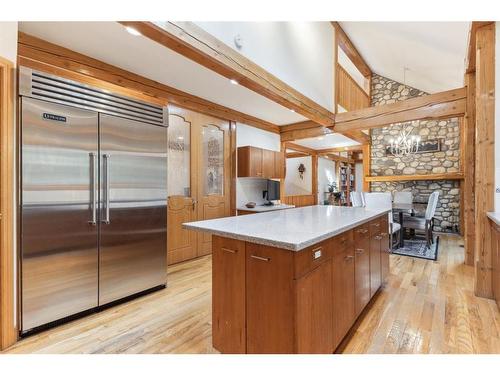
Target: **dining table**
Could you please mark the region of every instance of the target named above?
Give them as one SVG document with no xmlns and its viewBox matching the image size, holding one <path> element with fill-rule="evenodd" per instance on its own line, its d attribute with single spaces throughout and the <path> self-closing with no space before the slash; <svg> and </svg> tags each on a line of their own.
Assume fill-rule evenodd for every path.
<svg viewBox="0 0 500 375">
<path fill-rule="evenodd" d="M 399 215 L 399 223 L 401 226 L 401 232 L 399 238 L 399 247 L 404 247 L 404 213 L 409 213 L 407 214 L 413 215 L 415 212 L 415 207 L 414 203 L 403 203 L 393 202 L 392 205 L 392 209 L 394 213 L 398 213 Z"/>
</svg>

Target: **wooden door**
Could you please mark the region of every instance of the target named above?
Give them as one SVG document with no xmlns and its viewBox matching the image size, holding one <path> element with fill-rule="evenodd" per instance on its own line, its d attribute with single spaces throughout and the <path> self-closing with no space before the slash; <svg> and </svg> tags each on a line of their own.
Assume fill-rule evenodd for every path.
<svg viewBox="0 0 500 375">
<path fill-rule="evenodd" d="M 173 106 L 169 106 L 169 154 L 168 183 L 167 249 L 168 265 L 211 253 L 211 235 L 198 233 L 183 229 L 182 224 L 186 222 L 211 219 L 230 215 L 230 159 L 229 122 Z"/>
<path fill-rule="evenodd" d="M 332 292 L 333 284 L 328 281 L 332 279 L 332 267 L 331 260 L 329 260 L 296 281 L 296 291 L 297 295 L 296 328 L 297 353 L 312 354 L 328 354 L 333 352 L 333 305 Z"/>
<path fill-rule="evenodd" d="M 230 154 L 230 125 L 228 121 L 201 114 L 197 114 L 197 121 L 195 122 L 193 142 L 196 156 L 197 190 L 195 203 L 197 206 L 197 220 L 205 220 L 214 219 L 230 215 L 230 187 L 231 183 L 230 168 L 231 159 Z M 211 234 L 198 233 L 197 248 L 198 256 L 206 255 L 211 253 Z"/>
<path fill-rule="evenodd" d="M 193 113 L 172 106 L 169 110 L 168 176 L 168 202 L 167 225 L 167 260 L 169 265 L 197 257 L 197 233 L 182 228 L 183 223 L 197 220 L 197 214 L 195 208 L 197 178 L 196 174 L 191 173 L 196 167 L 195 160 L 192 156 L 192 142 L 193 124 L 196 119 Z"/>
<path fill-rule="evenodd" d="M 264 149 L 262 151 L 262 176 L 265 178 L 274 178 L 275 176 L 275 158 L 274 156 L 275 152 L 270 150 Z"/>
<path fill-rule="evenodd" d="M 216 236 L 213 236 L 213 251 L 212 262 L 213 266 L 212 279 L 212 294 L 213 300 L 212 307 L 213 321 L 212 334 L 213 346 L 222 353 L 237 353 L 244 354 L 246 351 L 246 323 L 245 264 L 245 242 Z"/>
<path fill-rule="evenodd" d="M 370 292 L 370 241 L 369 228 L 368 224 L 365 224 L 355 229 L 354 237 L 355 249 L 355 305 L 356 317 L 360 314 L 369 301 L 371 293 Z"/>
<path fill-rule="evenodd" d="M 349 330 L 355 319 L 355 275 L 354 250 L 351 241 L 349 246 L 335 246 L 334 251 L 332 267 L 333 271 L 333 298 L 334 344 L 335 349 Z"/>
<path fill-rule="evenodd" d="M 369 223 L 370 229 L 370 283 L 371 297 L 375 294 L 379 288 L 381 284 L 381 243 L 380 226 L 380 222 L 378 219 L 373 221 Z"/>
<path fill-rule="evenodd" d="M 380 219 L 381 227 L 381 232 L 380 234 L 381 238 L 380 242 L 381 272 L 381 282 L 383 283 L 389 275 L 390 269 L 390 261 L 389 257 L 390 251 L 390 240 L 389 231 L 388 218 L 389 217 L 385 216 Z"/>
<path fill-rule="evenodd" d="M 289 354 L 295 351 L 294 338 L 295 331 L 294 320 L 294 267 L 293 252 L 251 243 L 246 243 L 246 285 L 247 301 L 252 301 L 246 306 L 247 326 L 247 354 L 269 354 L 274 353 Z"/>
<path fill-rule="evenodd" d="M 282 152 L 275 152 L 274 155 L 275 158 L 274 163 L 275 170 L 274 173 L 274 178 L 283 179 L 285 178 L 285 160 L 284 153 Z"/>
</svg>

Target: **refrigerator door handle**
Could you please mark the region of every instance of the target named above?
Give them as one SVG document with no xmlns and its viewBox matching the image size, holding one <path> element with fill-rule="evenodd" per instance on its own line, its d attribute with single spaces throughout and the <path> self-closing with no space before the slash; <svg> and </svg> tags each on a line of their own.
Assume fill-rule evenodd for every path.
<svg viewBox="0 0 500 375">
<path fill-rule="evenodd" d="M 109 224 L 110 222 L 110 197 L 109 174 L 109 154 L 103 154 L 104 180 L 104 202 L 105 216 L 103 222 L 105 224 Z"/>
<path fill-rule="evenodd" d="M 93 225 L 97 225 L 97 208 L 96 175 L 97 171 L 96 160 L 96 152 L 89 152 L 90 164 L 90 192 L 91 196 L 92 214 L 92 218 L 89 224 Z"/>
</svg>

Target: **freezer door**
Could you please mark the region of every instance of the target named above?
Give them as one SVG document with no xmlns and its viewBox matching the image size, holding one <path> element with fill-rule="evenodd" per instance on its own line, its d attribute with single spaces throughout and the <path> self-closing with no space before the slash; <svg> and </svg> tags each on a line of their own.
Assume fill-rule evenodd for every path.
<svg viewBox="0 0 500 375">
<path fill-rule="evenodd" d="M 166 284 L 166 243 L 167 161 L 167 128 L 143 123 L 107 115 L 100 114 L 101 176 L 101 199 L 99 301 L 100 306 L 105 304 L 153 287 Z"/>
<path fill-rule="evenodd" d="M 22 97 L 21 158 L 21 246 L 22 332 L 44 324 L 98 306 L 98 241 L 97 226 L 98 130 L 98 115 L 94 112 Z"/>
</svg>

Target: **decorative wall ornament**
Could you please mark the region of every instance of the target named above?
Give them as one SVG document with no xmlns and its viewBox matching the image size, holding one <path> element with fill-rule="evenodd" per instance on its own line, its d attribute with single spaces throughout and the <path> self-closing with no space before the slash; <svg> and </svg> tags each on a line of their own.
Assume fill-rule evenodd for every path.
<svg viewBox="0 0 500 375">
<path fill-rule="evenodd" d="M 302 179 L 305 177 L 303 176 L 305 171 L 306 171 L 306 169 L 303 163 L 301 163 L 298 168 L 299 173 L 299 177 Z"/>
<path fill-rule="evenodd" d="M 418 149 L 415 153 L 416 154 L 429 153 L 437 152 L 441 151 L 441 139 L 433 139 L 435 140 L 420 141 Z M 389 156 L 395 156 L 391 150 L 391 145 L 387 145 L 389 146 L 386 146 L 386 155 Z"/>
</svg>

